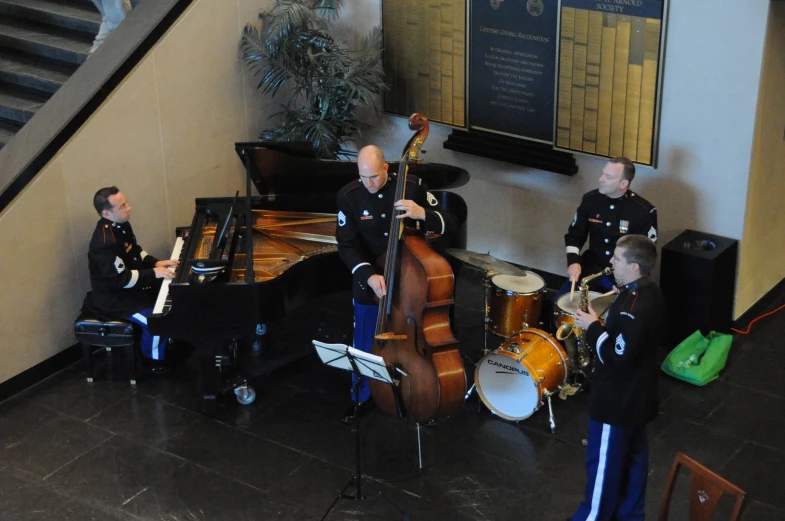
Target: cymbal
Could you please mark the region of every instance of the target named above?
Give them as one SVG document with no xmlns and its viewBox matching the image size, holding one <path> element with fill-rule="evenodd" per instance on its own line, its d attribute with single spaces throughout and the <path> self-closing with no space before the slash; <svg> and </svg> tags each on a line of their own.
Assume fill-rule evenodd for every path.
<svg viewBox="0 0 785 521">
<path fill-rule="evenodd" d="M 497 259 L 488 254 L 484 254 L 467 250 L 452 248 L 447 248 L 446 252 L 461 261 L 472 266 L 491 272 L 516 276 L 526 276 L 526 272 L 502 260 Z"/>
<path fill-rule="evenodd" d="M 612 303 L 613 303 L 617 296 L 616 294 L 611 294 L 609 295 L 602 295 L 589 301 L 596 314 L 601 318 L 605 318 L 605 316 Z"/>
</svg>

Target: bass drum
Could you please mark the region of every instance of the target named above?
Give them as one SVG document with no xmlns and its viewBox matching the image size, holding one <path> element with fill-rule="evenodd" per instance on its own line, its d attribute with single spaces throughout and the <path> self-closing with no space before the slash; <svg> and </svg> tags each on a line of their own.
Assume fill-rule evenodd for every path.
<svg viewBox="0 0 785 521">
<path fill-rule="evenodd" d="M 502 418 L 515 421 L 526 419 L 540 408 L 546 391 L 552 392 L 565 383 L 570 372 L 570 363 L 564 350 L 553 336 L 544 331 L 536 329 L 527 329 L 506 342 L 494 352 L 487 355 L 478 363 L 475 372 L 475 383 L 480 397 L 488 408 Z"/>
</svg>

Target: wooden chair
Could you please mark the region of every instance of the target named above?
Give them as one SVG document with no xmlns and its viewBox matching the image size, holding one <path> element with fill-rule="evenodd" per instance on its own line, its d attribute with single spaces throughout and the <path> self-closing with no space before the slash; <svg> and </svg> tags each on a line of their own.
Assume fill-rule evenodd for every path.
<svg viewBox="0 0 785 521">
<path fill-rule="evenodd" d="M 658 520 L 667 521 L 671 499 L 679 469 L 682 465 L 690 470 L 689 521 L 709 521 L 719 501 L 723 494 L 728 494 L 736 497 L 735 505 L 729 521 L 738 521 L 745 496 L 744 491 L 681 452 L 677 452 L 671 469 L 666 488 L 663 494 Z"/>
</svg>

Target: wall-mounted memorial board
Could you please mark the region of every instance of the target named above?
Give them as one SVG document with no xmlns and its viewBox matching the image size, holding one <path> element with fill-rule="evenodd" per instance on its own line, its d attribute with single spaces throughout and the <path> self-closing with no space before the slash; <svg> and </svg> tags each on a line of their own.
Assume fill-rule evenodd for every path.
<svg viewBox="0 0 785 521">
<path fill-rule="evenodd" d="M 607 157 L 626 156 L 636 163 L 655 166 L 656 158 L 660 75 L 662 62 L 665 6 L 663 0 L 560 0 L 560 11 L 556 120 L 555 125 L 555 148 Z"/>
<path fill-rule="evenodd" d="M 469 128 L 549 143 L 553 143 L 554 95 L 555 67 L 556 63 L 558 0 L 472 0 L 470 5 Z"/>
<path fill-rule="evenodd" d="M 384 66 L 386 81 L 390 88 L 384 97 L 384 111 L 409 117 L 414 112 L 426 114 L 429 120 L 458 127 L 466 127 L 466 0 L 382 0 L 382 23 L 384 34 Z"/>
</svg>

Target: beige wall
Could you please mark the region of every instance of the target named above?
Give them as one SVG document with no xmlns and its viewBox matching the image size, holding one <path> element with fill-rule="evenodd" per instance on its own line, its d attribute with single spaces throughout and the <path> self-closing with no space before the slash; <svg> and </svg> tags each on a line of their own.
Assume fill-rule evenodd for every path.
<svg viewBox="0 0 785 521">
<path fill-rule="evenodd" d="M 767 26 L 760 85 L 744 226 L 744 232 L 741 250 L 737 291 L 737 309 L 746 309 L 785 277 L 785 265 L 782 261 L 782 253 L 785 249 L 785 214 L 782 210 L 782 202 L 785 198 L 785 94 L 785 2 L 771 1 L 769 7 L 769 16 Z"/>
<path fill-rule="evenodd" d="M 233 149 L 234 142 L 255 139 L 262 124 L 263 103 L 237 57 L 240 32 L 245 23 L 254 22 L 260 8 L 268 3 L 257 0 L 196 0 L 164 37 L 22 194 L 0 216 L 0 238 L 5 246 L 0 251 L 2 290 L 0 294 L 0 383 L 74 344 L 72 323 L 90 286 L 86 254 L 89 240 L 98 217 L 92 206 L 92 195 L 100 187 L 117 184 L 133 207 L 132 223 L 140 243 L 153 254 L 164 257 L 172 251 L 174 227 L 191 224 L 195 197 L 224 196 L 244 188 L 243 168 Z"/>
</svg>

